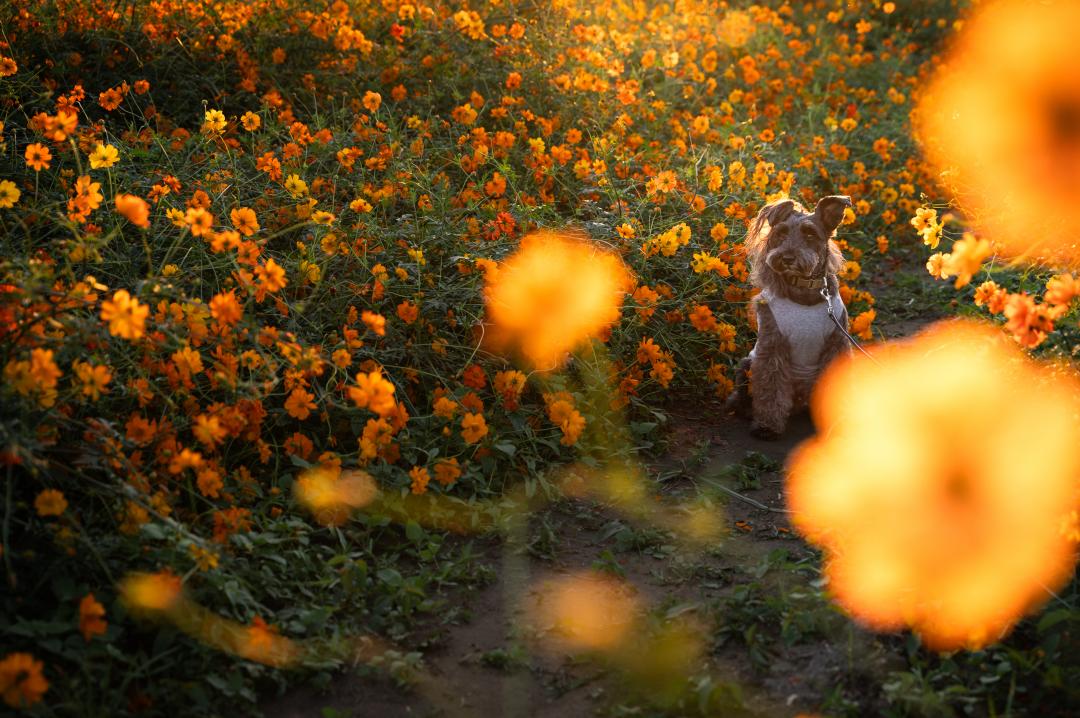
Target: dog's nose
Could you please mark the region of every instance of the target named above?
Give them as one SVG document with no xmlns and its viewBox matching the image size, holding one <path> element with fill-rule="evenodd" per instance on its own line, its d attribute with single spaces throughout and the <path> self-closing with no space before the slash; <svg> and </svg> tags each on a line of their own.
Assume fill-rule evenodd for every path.
<svg viewBox="0 0 1080 718">
<path fill-rule="evenodd" d="M 791 266 L 794 262 L 794 255 L 787 253 L 780 255 L 780 260 L 781 264 L 785 266 Z"/>
</svg>

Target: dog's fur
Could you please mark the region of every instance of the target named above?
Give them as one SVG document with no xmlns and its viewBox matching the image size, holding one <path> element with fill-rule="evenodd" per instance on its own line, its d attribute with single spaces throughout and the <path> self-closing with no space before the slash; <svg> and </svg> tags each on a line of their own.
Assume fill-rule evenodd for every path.
<svg viewBox="0 0 1080 718">
<path fill-rule="evenodd" d="M 754 349 L 740 364 L 735 380 L 735 389 L 729 401 L 729 408 L 752 417 L 752 433 L 760 438 L 773 439 L 782 434 L 792 411 L 806 402 L 814 383 L 826 365 L 838 355 L 851 352 L 846 337 L 828 317 L 821 289 L 796 286 L 797 280 L 824 278 L 831 296 L 836 317 L 842 326 L 847 326 L 847 312 L 839 298 L 837 274 L 843 264 L 843 257 L 833 237 L 851 201 L 842 195 L 821 198 L 812 214 L 791 199 L 778 200 L 763 207 L 751 225 L 745 244 L 753 283 L 763 290 L 752 302 L 751 309 L 756 314 L 758 337 Z"/>
</svg>

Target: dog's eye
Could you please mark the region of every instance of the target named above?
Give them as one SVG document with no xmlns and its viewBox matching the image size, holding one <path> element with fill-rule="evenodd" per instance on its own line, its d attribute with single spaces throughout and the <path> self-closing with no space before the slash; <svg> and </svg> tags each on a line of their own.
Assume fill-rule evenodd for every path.
<svg viewBox="0 0 1080 718">
<path fill-rule="evenodd" d="M 805 238 L 812 241 L 820 240 L 820 236 L 811 227 L 804 225 L 802 228 L 802 232 Z"/>
</svg>

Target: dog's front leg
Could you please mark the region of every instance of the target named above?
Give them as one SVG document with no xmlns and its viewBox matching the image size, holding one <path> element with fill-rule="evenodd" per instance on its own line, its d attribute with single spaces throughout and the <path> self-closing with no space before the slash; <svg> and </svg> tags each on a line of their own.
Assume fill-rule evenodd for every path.
<svg viewBox="0 0 1080 718">
<path fill-rule="evenodd" d="M 755 437 L 772 440 L 783 433 L 793 406 L 794 390 L 791 374 L 791 351 L 789 343 L 780 331 L 773 315 L 765 303 L 757 305 L 758 336 L 751 365 L 752 423 L 751 432 Z"/>
</svg>

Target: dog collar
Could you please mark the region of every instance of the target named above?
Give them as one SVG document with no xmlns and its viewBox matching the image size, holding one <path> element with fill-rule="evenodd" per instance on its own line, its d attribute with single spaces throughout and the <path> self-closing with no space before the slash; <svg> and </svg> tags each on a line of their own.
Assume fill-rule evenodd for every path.
<svg viewBox="0 0 1080 718">
<path fill-rule="evenodd" d="M 793 287 L 811 289 L 823 289 L 826 285 L 826 281 L 825 277 L 812 278 L 783 275 L 786 282 Z"/>
</svg>

